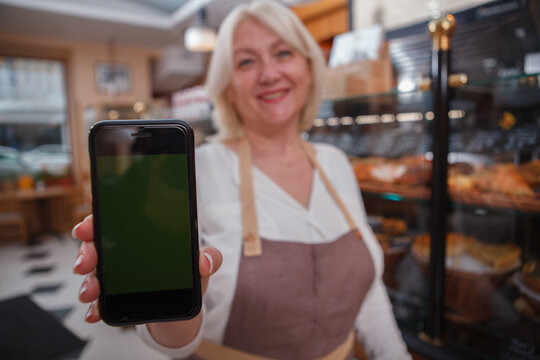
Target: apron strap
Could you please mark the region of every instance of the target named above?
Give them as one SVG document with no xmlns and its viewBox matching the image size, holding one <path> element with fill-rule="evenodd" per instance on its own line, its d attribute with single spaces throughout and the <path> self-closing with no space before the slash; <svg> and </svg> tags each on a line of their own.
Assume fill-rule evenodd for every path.
<svg viewBox="0 0 540 360">
<path fill-rule="evenodd" d="M 253 188 L 252 167 L 250 145 L 248 139 L 245 137 L 238 142 L 239 169 L 240 171 L 240 185 L 242 212 L 243 240 L 243 255 L 248 257 L 253 256 L 260 256 L 262 253 L 262 247 L 259 235 L 256 213 L 254 192 Z M 361 238 L 355 222 L 324 171 L 318 162 L 314 154 L 313 148 L 306 141 L 300 141 L 301 146 L 313 167 L 318 171 L 325 186 L 344 216 L 350 230 L 355 231 L 356 237 Z"/>
<path fill-rule="evenodd" d="M 309 159 L 311 163 L 318 172 L 322 180 L 333 199 L 341 211 L 345 218 L 350 230 L 356 230 L 357 228 L 356 224 L 353 219 L 348 210 L 345 206 L 331 182 L 317 160 L 314 154 L 313 148 L 305 141 L 301 141 L 301 145 Z"/>
<path fill-rule="evenodd" d="M 204 360 L 273 360 L 270 358 L 252 354 L 226 346 L 216 344 L 206 340 L 203 340 L 196 353 L 198 357 Z M 315 360 L 341 360 L 346 359 L 353 347 L 354 341 L 354 331 L 351 331 L 344 342 L 342 343 L 332 351 L 326 355 Z"/>
<path fill-rule="evenodd" d="M 243 238 L 243 255 L 247 257 L 262 255 L 262 247 L 259 235 L 255 204 L 254 192 L 253 187 L 251 154 L 249 142 L 245 136 L 238 144 L 239 165 L 241 184 L 240 183 L 242 214 Z"/>
</svg>

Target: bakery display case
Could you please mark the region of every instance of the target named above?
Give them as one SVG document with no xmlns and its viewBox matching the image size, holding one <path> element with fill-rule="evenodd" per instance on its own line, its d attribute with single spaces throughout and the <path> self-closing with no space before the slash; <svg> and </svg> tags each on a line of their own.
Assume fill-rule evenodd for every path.
<svg viewBox="0 0 540 360">
<path fill-rule="evenodd" d="M 407 71 L 427 77 L 431 75 L 431 86 L 406 92 L 395 90 L 379 93 L 334 97 L 323 102 L 318 119 L 308 134 L 310 141 L 331 143 L 345 151 L 349 156 L 359 184 L 370 224 L 383 249 L 385 262 L 384 280 L 392 301 L 395 315 L 410 349 L 429 358 L 492 359 L 539 359 L 540 353 L 540 69 L 529 60 L 540 52 L 540 13 L 535 2 L 519 1 L 500 1 L 487 4 L 455 14 L 458 26 L 450 51 L 431 49 L 429 35 L 426 30 L 412 37 L 388 39 L 396 80 Z M 411 71 L 399 59 L 420 49 L 426 52 Z M 462 71 L 466 77 L 456 88 L 449 74 Z M 472 37 L 471 30 L 491 29 L 496 25 L 501 34 L 481 32 Z M 485 36 L 494 37 L 491 47 L 482 42 Z M 497 69 L 479 65 L 496 63 Z M 502 51 L 517 47 L 517 51 Z"/>
</svg>

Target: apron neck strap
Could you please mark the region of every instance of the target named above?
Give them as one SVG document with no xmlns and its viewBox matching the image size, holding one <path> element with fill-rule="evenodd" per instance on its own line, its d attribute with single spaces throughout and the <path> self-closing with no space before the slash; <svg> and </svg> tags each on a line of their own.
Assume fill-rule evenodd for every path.
<svg viewBox="0 0 540 360">
<path fill-rule="evenodd" d="M 248 139 L 245 137 L 239 141 L 238 146 L 239 167 L 240 175 L 240 189 L 242 212 L 243 240 L 243 255 L 247 257 L 254 256 L 260 256 L 262 253 L 262 247 L 259 235 L 255 204 L 255 199 L 253 187 L 252 166 L 250 145 Z M 357 227 L 352 217 L 347 209 L 324 171 L 318 162 L 314 154 L 313 148 L 306 141 L 301 141 L 300 144 L 313 167 L 318 171 L 325 186 L 333 199 L 343 214 L 350 229 L 354 231 Z"/>
<path fill-rule="evenodd" d="M 242 211 L 243 239 L 243 253 L 245 257 L 256 256 L 262 255 L 262 247 L 259 235 L 255 204 L 254 192 L 253 188 L 252 167 L 251 154 L 249 142 L 245 136 L 238 143 L 239 168 L 240 172 L 240 187 Z"/>
<path fill-rule="evenodd" d="M 316 158 L 312 147 L 305 141 L 301 141 L 300 143 L 313 167 L 318 171 L 321 178 L 331 196 L 341 211 L 345 218 L 350 230 L 354 230 L 357 228 L 356 224 L 353 219 L 348 210 L 345 206 L 339 195 L 330 181 L 328 177 L 320 165 Z"/>
</svg>

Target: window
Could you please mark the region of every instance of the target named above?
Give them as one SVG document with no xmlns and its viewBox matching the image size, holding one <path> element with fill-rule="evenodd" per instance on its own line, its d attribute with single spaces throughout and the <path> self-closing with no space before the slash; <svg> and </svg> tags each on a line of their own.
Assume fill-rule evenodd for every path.
<svg viewBox="0 0 540 360">
<path fill-rule="evenodd" d="M 69 149 L 69 134 L 67 126 L 67 107 L 65 79 L 65 67 L 63 62 L 56 60 L 25 58 L 21 57 L 0 57 L 0 146 L 20 152 L 20 158 L 23 163 L 31 161 L 31 163 L 24 164 L 26 171 L 36 176 L 42 175 L 49 172 L 50 167 L 57 175 L 70 173 L 71 157 Z M 63 156 L 65 167 L 59 171 L 58 160 L 61 156 L 57 153 L 51 154 L 40 149 L 61 149 L 65 152 Z M 37 153 L 42 156 L 31 156 Z"/>
</svg>

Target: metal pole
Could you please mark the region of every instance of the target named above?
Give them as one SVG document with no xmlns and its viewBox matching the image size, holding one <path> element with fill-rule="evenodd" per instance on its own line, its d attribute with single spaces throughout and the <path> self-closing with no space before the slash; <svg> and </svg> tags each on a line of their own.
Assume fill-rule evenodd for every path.
<svg viewBox="0 0 540 360">
<path fill-rule="evenodd" d="M 432 207 L 430 257 L 427 303 L 428 309 L 423 339 L 436 344 L 441 344 L 444 330 L 444 313 L 445 257 L 448 203 L 447 176 L 447 163 L 449 136 L 449 123 L 448 118 L 449 102 L 450 40 L 456 26 L 455 18 L 450 14 L 429 23 L 429 29 L 433 42 L 431 70 L 431 84 L 434 116 L 433 125 L 433 164 L 431 206 Z"/>
</svg>

